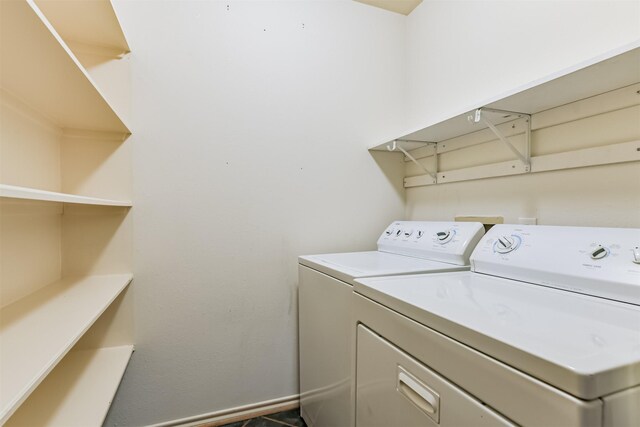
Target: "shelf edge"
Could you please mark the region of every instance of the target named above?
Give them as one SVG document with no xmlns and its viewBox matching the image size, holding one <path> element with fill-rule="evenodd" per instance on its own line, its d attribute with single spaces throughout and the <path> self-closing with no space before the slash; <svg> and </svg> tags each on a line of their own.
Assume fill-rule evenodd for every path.
<svg viewBox="0 0 640 427">
<path fill-rule="evenodd" d="M 125 201 L 90 197 L 50 191 L 4 184 L 0 184 L 0 198 L 9 198 L 31 200 L 51 202 L 80 204 L 102 206 L 131 207 L 132 201 Z"/>
</svg>

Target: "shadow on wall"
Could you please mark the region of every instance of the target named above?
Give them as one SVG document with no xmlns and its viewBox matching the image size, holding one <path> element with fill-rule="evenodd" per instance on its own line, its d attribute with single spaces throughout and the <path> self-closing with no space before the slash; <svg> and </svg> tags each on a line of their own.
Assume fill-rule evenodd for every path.
<svg viewBox="0 0 640 427">
<path fill-rule="evenodd" d="M 404 177 L 405 169 L 403 153 L 392 153 L 381 151 L 368 151 L 393 188 L 396 193 L 403 201 L 405 200 Z"/>
</svg>

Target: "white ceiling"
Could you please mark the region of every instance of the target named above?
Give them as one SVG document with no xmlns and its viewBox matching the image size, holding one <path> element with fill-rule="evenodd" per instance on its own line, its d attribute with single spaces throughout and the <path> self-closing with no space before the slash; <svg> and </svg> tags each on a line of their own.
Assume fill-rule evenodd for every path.
<svg viewBox="0 0 640 427">
<path fill-rule="evenodd" d="M 406 15 L 410 14 L 423 0 L 355 0 L 355 1 L 394 12 Z"/>
</svg>

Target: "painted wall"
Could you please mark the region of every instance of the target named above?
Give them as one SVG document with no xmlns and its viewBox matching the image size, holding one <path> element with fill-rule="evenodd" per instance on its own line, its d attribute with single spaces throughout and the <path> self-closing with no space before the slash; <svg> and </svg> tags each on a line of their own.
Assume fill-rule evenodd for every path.
<svg viewBox="0 0 640 427">
<path fill-rule="evenodd" d="M 134 181 L 134 286 L 137 348 L 108 418 L 106 425 L 143 425 L 197 415 L 297 393 L 296 256 L 300 254 L 373 248 L 372 237 L 393 218 L 450 219 L 456 214 L 503 213 L 509 222 L 520 216 L 537 216 L 542 223 L 640 226 L 640 169 L 634 164 L 409 189 L 405 206 L 401 184 L 403 166 L 395 154 L 369 155 L 366 147 L 430 120 L 640 37 L 639 2 L 426 1 L 407 18 L 347 0 L 321 1 L 152 1 L 120 0 L 115 4 L 134 52 L 132 58 Z"/>
<path fill-rule="evenodd" d="M 640 1 L 430 1 L 426 0 L 407 18 L 407 114 L 411 129 L 424 123 L 458 114 L 466 107 L 640 38 Z M 571 170 L 407 189 L 406 213 L 407 219 L 443 220 L 466 214 L 502 214 L 507 222 L 516 222 L 519 217 L 537 217 L 540 224 L 640 227 L 640 164 L 633 163 Z M 603 127 L 579 127 L 573 122 L 574 133 L 556 131 L 556 137 L 533 143 L 547 145 L 554 143 L 554 152 L 580 145 L 579 138 L 591 138 L 603 129 L 619 130 L 620 125 L 624 125 L 627 137 L 640 138 L 640 117 L 637 109 L 627 111 L 627 119 L 618 118 L 619 122 L 610 121 Z M 480 163 L 491 160 L 490 150 L 476 148 L 473 152 L 462 150 L 450 155 L 447 161 L 452 164 L 465 163 L 472 157 Z M 602 143 L 625 142 L 621 135 L 604 135 Z"/>
<path fill-rule="evenodd" d="M 404 195 L 398 158 L 384 154 L 375 158 L 366 151 L 366 143 L 385 133 L 399 132 L 402 126 L 404 17 L 349 1 L 122 1 L 115 4 L 132 49 L 132 108 L 134 167 L 134 287 L 137 347 L 105 425 L 137 426 L 178 419 L 296 394 L 298 390 L 297 361 L 297 258 L 298 254 L 372 249 L 378 233 L 392 220 L 403 216 Z"/>
</svg>

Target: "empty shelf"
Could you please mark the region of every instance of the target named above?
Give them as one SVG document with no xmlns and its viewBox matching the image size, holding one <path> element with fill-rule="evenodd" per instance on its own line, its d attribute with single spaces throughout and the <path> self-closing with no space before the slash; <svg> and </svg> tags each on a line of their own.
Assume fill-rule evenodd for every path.
<svg viewBox="0 0 640 427">
<path fill-rule="evenodd" d="M 92 205 L 113 206 L 129 207 L 133 204 L 129 201 L 123 201 L 81 196 L 35 189 L 31 188 L 0 184 L 0 198 L 12 198 L 44 201 L 65 203 L 84 204 Z"/>
<path fill-rule="evenodd" d="M 431 142 L 440 142 L 481 130 L 484 126 L 472 123 L 467 119 L 477 108 L 486 108 L 518 113 L 533 114 L 634 84 L 640 82 L 640 42 L 635 42 L 548 76 L 471 106 L 466 107 L 454 114 L 431 121 L 420 127 L 370 148 L 370 150 L 386 151 L 389 144 L 395 140 L 403 140 Z M 495 114 L 491 117 L 494 125 L 514 120 L 518 117 L 513 114 Z M 416 146 L 406 148 L 410 150 L 420 146 Z"/>
<path fill-rule="evenodd" d="M 5 425 L 7 427 L 55 426 L 74 427 L 101 426 L 124 373 L 133 350 L 132 344 L 126 346 L 110 347 L 93 350 L 73 351 L 68 354 Z"/>
<path fill-rule="evenodd" d="M 0 400 L 0 424 L 4 423 L 49 373 L 130 282 L 133 276 L 129 274 L 119 274 L 70 278 L 66 278 L 47 286 L 20 300 L 0 309 Z"/>
<path fill-rule="evenodd" d="M 94 0 L 90 1 L 82 0 L 35 0 L 38 6 L 60 35 L 66 42 L 77 42 L 109 49 L 118 54 L 128 53 L 130 49 L 110 0 Z"/>
<path fill-rule="evenodd" d="M 106 100 L 86 71 L 32 0 L 0 1 L 0 37 L 3 41 L 0 45 L 1 87 L 7 92 L 48 118 L 61 128 L 81 129 L 118 132 L 127 135 L 131 131 Z"/>
</svg>

